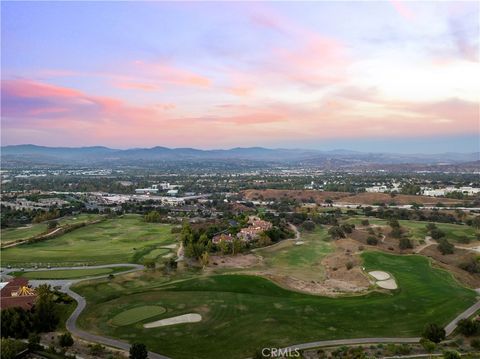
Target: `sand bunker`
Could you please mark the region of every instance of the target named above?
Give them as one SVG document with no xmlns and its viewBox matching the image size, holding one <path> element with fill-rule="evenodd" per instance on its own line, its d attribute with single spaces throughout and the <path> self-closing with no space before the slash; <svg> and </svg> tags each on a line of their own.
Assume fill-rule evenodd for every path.
<svg viewBox="0 0 480 359">
<path fill-rule="evenodd" d="M 186 323 L 193 323 L 198 322 L 202 320 L 202 318 L 200 314 L 192 313 L 188 313 L 190 314 L 186 314 L 178 316 L 165 319 L 159 320 L 145 324 L 144 323 L 144 328 L 153 328 L 172 325 Z"/>
<path fill-rule="evenodd" d="M 398 288 L 396 281 L 393 279 L 387 279 L 389 280 L 385 280 L 377 281 L 376 284 L 381 288 L 393 290 Z"/>
<path fill-rule="evenodd" d="M 386 289 L 393 290 L 398 288 L 397 284 L 395 280 L 396 279 L 391 278 L 390 274 L 387 273 L 383 271 L 372 271 L 368 273 L 370 275 L 376 279 L 376 284 L 380 287 Z"/>
<path fill-rule="evenodd" d="M 175 249 L 177 245 L 176 244 L 173 244 L 169 245 L 165 245 L 160 247 L 160 248 L 171 249 Z"/>
<path fill-rule="evenodd" d="M 294 243 L 296 244 L 294 245 L 301 245 L 305 243 L 302 241 L 298 241 Z"/>
<path fill-rule="evenodd" d="M 372 271 L 368 273 L 368 274 L 375 278 L 378 281 L 382 281 L 386 280 L 390 278 L 390 276 L 388 273 L 381 271 Z"/>
</svg>

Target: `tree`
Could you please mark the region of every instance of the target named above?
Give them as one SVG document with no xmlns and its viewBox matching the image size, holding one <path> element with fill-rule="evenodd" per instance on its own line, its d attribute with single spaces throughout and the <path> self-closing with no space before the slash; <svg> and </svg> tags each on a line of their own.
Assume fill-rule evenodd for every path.
<svg viewBox="0 0 480 359">
<path fill-rule="evenodd" d="M 308 231 L 313 231 L 315 228 L 315 223 L 309 220 L 307 221 L 305 221 L 301 226 L 303 230 Z"/>
<path fill-rule="evenodd" d="M 368 219 L 365 219 L 361 221 L 361 224 L 364 226 L 369 226 L 369 224 L 370 224 Z"/>
<path fill-rule="evenodd" d="M 69 347 L 71 347 L 74 343 L 74 341 L 70 333 L 64 333 L 58 337 L 58 342 L 60 346 L 64 348 Z"/>
<path fill-rule="evenodd" d="M 153 269 L 155 268 L 155 261 L 152 259 L 148 259 L 144 260 L 143 264 L 146 268 Z"/>
<path fill-rule="evenodd" d="M 442 255 L 453 254 L 454 252 L 454 245 L 453 245 L 445 239 L 441 239 L 439 242 L 438 248 Z"/>
<path fill-rule="evenodd" d="M 444 329 L 442 327 L 435 323 L 431 323 L 426 325 L 424 329 L 422 334 L 422 338 L 427 339 L 435 343 L 438 343 L 445 339 L 446 334 Z"/>
<path fill-rule="evenodd" d="M 36 333 L 30 333 L 28 337 L 28 347 L 31 351 L 36 350 L 41 346 L 39 346 L 40 340 L 40 336 Z"/>
<path fill-rule="evenodd" d="M 402 237 L 399 242 L 399 248 L 402 250 L 409 249 L 413 248 L 413 246 L 411 242 L 408 238 Z"/>
<path fill-rule="evenodd" d="M 145 222 L 156 223 L 161 221 L 161 216 L 159 212 L 155 211 L 150 211 L 152 212 L 147 213 L 144 217 Z"/>
<path fill-rule="evenodd" d="M 56 306 L 54 302 L 52 293 L 49 290 L 50 286 L 44 287 L 40 286 L 36 289 L 39 296 L 36 303 L 35 308 L 33 315 L 33 322 L 36 330 L 40 332 L 46 332 L 54 330 L 58 324 L 59 320 L 59 315 Z"/>
<path fill-rule="evenodd" d="M 345 238 L 345 234 L 343 230 L 338 226 L 332 226 L 328 231 L 329 235 L 333 238 L 331 239 L 336 239 Z"/>
<path fill-rule="evenodd" d="M 208 252 L 204 252 L 200 257 L 200 263 L 201 263 L 203 268 L 205 268 L 209 263 L 209 254 Z"/>
<path fill-rule="evenodd" d="M 15 359 L 17 356 L 17 354 L 24 350 L 26 345 L 23 342 L 9 338 L 2 338 L 0 347 L 1 351 L 0 357 L 3 359 Z"/>
<path fill-rule="evenodd" d="M 53 220 L 49 222 L 48 223 L 48 229 L 54 229 L 58 227 L 58 222 L 57 220 Z"/>
<path fill-rule="evenodd" d="M 139 343 L 133 343 L 130 348 L 129 353 L 129 358 L 132 359 L 147 359 L 148 357 L 148 353 L 147 348 L 145 344 Z"/>
<path fill-rule="evenodd" d="M 420 341 L 420 343 L 426 352 L 431 353 L 435 350 L 436 346 L 436 344 L 428 339 L 422 338 Z"/>
<path fill-rule="evenodd" d="M 444 232 L 441 230 L 436 228 L 431 230 L 430 229 L 430 234 L 433 239 L 437 241 L 446 236 L 445 232 Z"/>
<path fill-rule="evenodd" d="M 232 243 L 232 255 L 236 255 L 237 254 L 242 250 L 243 246 L 243 242 L 239 239 L 235 238 Z"/>
<path fill-rule="evenodd" d="M 480 330 L 480 324 L 476 321 L 469 319 L 461 319 L 457 324 L 459 332 L 464 335 L 467 336 L 471 336 L 477 334 Z"/>
<path fill-rule="evenodd" d="M 443 352 L 443 358 L 446 359 L 461 359 L 461 355 L 456 351 L 451 350 L 447 350 Z"/>
</svg>

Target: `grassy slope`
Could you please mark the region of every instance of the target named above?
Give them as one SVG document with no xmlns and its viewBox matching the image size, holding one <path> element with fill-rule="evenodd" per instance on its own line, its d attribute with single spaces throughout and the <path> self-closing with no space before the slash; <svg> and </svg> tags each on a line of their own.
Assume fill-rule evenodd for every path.
<svg viewBox="0 0 480 359">
<path fill-rule="evenodd" d="M 146 254 L 160 246 L 174 243 L 174 237 L 171 233 L 171 225 L 151 223 L 145 223 L 139 215 L 127 215 L 120 218 L 110 219 L 100 223 L 87 226 L 46 241 L 9 248 L 2 251 L 2 265 L 32 265 L 36 263 L 68 264 L 89 264 L 135 262 L 140 262 Z"/>
<path fill-rule="evenodd" d="M 475 229 L 466 225 L 443 223 L 434 223 L 437 227 L 446 233 L 446 238 L 454 242 L 458 241 L 459 237 L 466 236 L 472 241 L 476 240 Z M 399 222 L 401 226 L 409 229 L 411 237 L 418 240 L 424 239 L 427 234 L 426 225 L 432 222 L 423 221 L 401 220 Z M 370 224 L 381 225 L 387 225 L 389 221 L 375 218 L 368 218 Z M 349 218 L 346 222 L 353 223 L 359 225 L 363 219 L 368 219 L 366 217 Z"/>
<path fill-rule="evenodd" d="M 278 275 L 285 275 L 294 276 L 300 279 L 309 280 L 322 280 L 324 275 L 324 269 L 321 264 L 321 260 L 333 251 L 332 245 L 328 242 L 329 237 L 326 229 L 318 227 L 312 232 L 302 232 L 301 237 L 302 245 L 295 245 L 295 241 L 284 241 L 270 247 L 257 250 L 256 253 L 264 258 L 265 267 Z"/>
<path fill-rule="evenodd" d="M 4 243 L 13 242 L 11 241 L 27 239 L 40 234 L 47 230 L 47 223 L 39 223 L 37 224 L 33 224 L 30 226 L 14 228 L 2 229 L 1 232 L 1 242 Z"/>
<path fill-rule="evenodd" d="M 436 322 L 443 325 L 475 301 L 475 293 L 459 285 L 452 277 L 441 270 L 432 268 L 428 260 L 419 256 L 397 256 L 375 252 L 363 253 L 366 268 L 384 270 L 393 274 L 399 283 L 400 289 L 394 293 L 372 293 L 364 296 L 335 298 L 312 296 L 285 290 L 260 277 L 240 275 L 228 275 L 197 278 L 156 287 L 151 279 L 142 283 L 141 279 L 136 283 L 115 281 L 80 286 L 77 290 L 88 299 L 90 305 L 80 319 L 80 326 L 86 329 L 120 338 L 127 341 L 145 342 L 150 349 L 177 358 L 207 358 L 218 357 L 241 358 L 251 355 L 255 349 L 264 346 L 284 346 L 297 343 L 327 339 L 375 336 L 418 336 L 426 322 Z M 203 322 L 153 329 L 143 329 L 140 323 L 119 328 L 110 326 L 107 321 L 132 304 L 140 305 L 162 305 L 168 312 L 148 321 L 194 312 L 203 315 Z"/>
<path fill-rule="evenodd" d="M 12 272 L 11 274 L 15 276 L 19 276 L 24 277 L 30 279 L 65 279 L 80 278 L 96 276 L 115 273 L 131 269 L 131 267 L 117 267 L 113 268 L 104 268 L 88 269 L 66 270 L 30 271 L 21 272 L 23 271 Z"/>
</svg>

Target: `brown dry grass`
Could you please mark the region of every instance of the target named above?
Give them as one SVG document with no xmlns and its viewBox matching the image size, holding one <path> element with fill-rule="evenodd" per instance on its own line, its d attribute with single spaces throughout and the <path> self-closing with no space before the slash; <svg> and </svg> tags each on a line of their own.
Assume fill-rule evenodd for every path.
<svg viewBox="0 0 480 359">
<path fill-rule="evenodd" d="M 463 203 L 461 200 L 423 196 L 407 195 L 399 194 L 394 197 L 384 193 L 370 193 L 366 192 L 357 194 L 353 194 L 346 192 L 331 192 L 312 190 L 285 190 L 273 189 L 253 190 L 242 190 L 243 197 L 248 200 L 279 200 L 283 198 L 295 199 L 304 202 L 310 202 L 312 198 L 318 204 L 323 203 L 327 199 L 331 199 L 335 202 L 349 204 L 354 204 L 373 205 L 377 203 L 383 203 L 387 204 L 394 202 L 399 205 L 408 205 L 414 202 L 419 204 L 428 205 L 434 205 L 440 202 L 447 204 Z"/>
</svg>

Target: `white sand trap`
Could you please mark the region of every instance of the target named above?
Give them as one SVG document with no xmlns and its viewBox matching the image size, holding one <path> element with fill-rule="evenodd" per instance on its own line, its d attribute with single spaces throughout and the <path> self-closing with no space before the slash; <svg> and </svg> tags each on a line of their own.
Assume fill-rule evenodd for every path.
<svg viewBox="0 0 480 359">
<path fill-rule="evenodd" d="M 395 279 L 389 279 L 385 280 L 377 281 L 376 284 L 380 287 L 386 289 L 391 289 L 389 290 L 397 289 L 398 287 L 396 282 Z"/>
<path fill-rule="evenodd" d="M 302 241 L 298 241 L 294 243 L 296 244 L 294 245 L 301 245 L 305 243 Z"/>
<path fill-rule="evenodd" d="M 153 328 L 172 325 L 186 323 L 193 323 L 198 322 L 202 320 L 202 318 L 200 314 L 192 313 L 188 313 L 190 314 L 186 314 L 178 316 L 165 319 L 159 320 L 145 324 L 144 323 L 144 328 Z"/>
<path fill-rule="evenodd" d="M 161 246 L 160 248 L 172 249 L 176 248 L 177 245 L 176 244 L 173 244 L 169 245 Z"/>
<path fill-rule="evenodd" d="M 388 273 L 381 271 L 370 271 L 372 272 L 367 273 L 376 279 L 376 280 L 381 281 L 386 280 L 390 278 L 390 276 Z"/>
<path fill-rule="evenodd" d="M 174 254 L 172 253 L 168 253 L 170 254 L 167 254 L 161 257 L 164 258 L 169 258 L 174 256 Z"/>
</svg>

